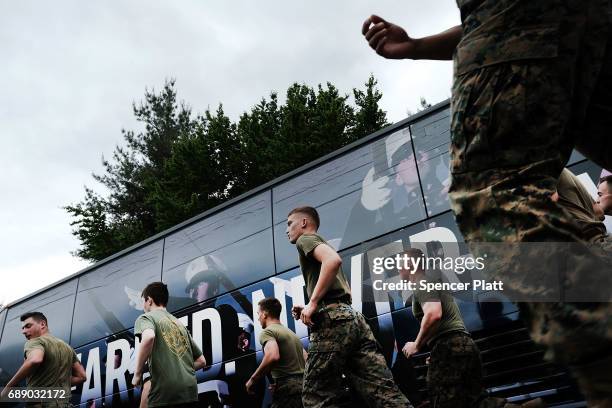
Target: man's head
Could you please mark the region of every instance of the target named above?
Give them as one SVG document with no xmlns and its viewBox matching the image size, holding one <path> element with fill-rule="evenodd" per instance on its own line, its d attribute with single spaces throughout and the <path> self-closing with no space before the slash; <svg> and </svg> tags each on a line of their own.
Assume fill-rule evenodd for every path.
<svg viewBox="0 0 612 408">
<path fill-rule="evenodd" d="M 307 206 L 303 207 L 294 208 L 288 215 L 286 232 L 289 240 L 294 245 L 300 236 L 305 233 L 314 233 L 318 230 L 320 223 L 320 219 L 318 213 L 315 208 Z"/>
<path fill-rule="evenodd" d="M 31 312 L 23 314 L 20 318 L 22 325 L 22 332 L 28 341 L 33 338 L 36 338 L 48 333 L 48 324 L 47 319 L 43 313 L 39 312 Z"/>
<path fill-rule="evenodd" d="M 403 252 L 402 263 L 403 265 L 403 259 L 406 258 L 407 260 L 406 264 L 407 268 L 400 268 L 399 273 L 401 278 L 405 280 L 409 280 L 414 279 L 414 277 L 423 272 L 423 268 L 419 265 L 418 269 L 412 261 L 414 259 L 423 258 L 424 256 L 423 252 L 419 249 L 415 248 L 408 248 Z"/>
<path fill-rule="evenodd" d="M 155 307 L 166 307 L 169 298 L 169 294 L 168 290 L 167 285 L 162 282 L 154 282 L 149 284 L 148 284 L 142 292 L 142 297 L 144 300 L 144 311 L 147 312 L 151 311 Z"/>
<path fill-rule="evenodd" d="M 608 175 L 600 179 L 598 186 L 598 199 L 597 201 L 602 209 L 605 215 L 612 215 L 612 175 Z"/>
<path fill-rule="evenodd" d="M 280 319 L 280 315 L 282 310 L 282 306 L 279 300 L 273 297 L 269 297 L 261 300 L 258 304 L 258 320 L 264 330 L 270 323 L 276 322 Z"/>
</svg>

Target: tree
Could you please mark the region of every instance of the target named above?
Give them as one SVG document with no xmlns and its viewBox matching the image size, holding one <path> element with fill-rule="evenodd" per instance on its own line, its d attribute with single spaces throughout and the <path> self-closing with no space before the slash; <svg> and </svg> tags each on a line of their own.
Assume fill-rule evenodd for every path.
<svg viewBox="0 0 612 408">
<path fill-rule="evenodd" d="M 386 119 L 386 113 L 380 109 L 379 102 L 382 98 L 382 93 L 376 88 L 377 82 L 371 74 L 367 82 L 365 91 L 354 89 L 353 91 L 356 104 L 359 108 L 355 116 L 354 126 L 352 130 L 352 141 L 373 133 L 389 124 Z"/>
<path fill-rule="evenodd" d="M 279 104 L 277 93 L 271 93 L 269 99 L 264 98 L 234 123 L 226 116 L 221 103 L 215 112 L 205 111 L 203 115 L 194 115 L 186 103 L 178 103 L 173 79 L 159 93 L 147 90 L 143 103 L 132 106 L 135 117 L 145 128 L 139 132 L 122 130 L 125 147 L 116 147 L 111 161 L 103 158 L 104 174 L 92 176 L 110 192 L 105 197 L 86 187 L 84 201 L 64 207 L 72 217 L 73 233 L 82 245 L 73 254 L 88 260 L 100 260 L 219 204 L 373 132 L 387 125 L 386 114 L 378 105 L 382 95 L 376 88 L 377 81 L 371 75 L 363 90 L 352 89 L 356 106 L 349 104 L 349 95 L 343 95 L 330 83 L 314 89 L 304 84 L 293 84 L 287 89 L 285 104 Z"/>
</svg>

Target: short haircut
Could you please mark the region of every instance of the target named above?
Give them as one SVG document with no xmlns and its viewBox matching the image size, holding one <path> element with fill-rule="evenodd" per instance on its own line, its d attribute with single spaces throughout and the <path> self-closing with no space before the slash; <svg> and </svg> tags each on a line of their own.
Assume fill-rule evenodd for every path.
<svg viewBox="0 0 612 408">
<path fill-rule="evenodd" d="M 272 318 L 279 319 L 282 310 L 282 306 L 280 302 L 277 298 L 271 297 L 260 300 L 258 304 L 261 310 L 269 314 Z"/>
<path fill-rule="evenodd" d="M 599 184 L 604 183 L 608 184 L 607 185 L 607 188 L 609 192 L 612 192 L 612 175 L 608 175 L 601 178 L 600 177 Z"/>
<path fill-rule="evenodd" d="M 314 207 L 306 206 L 302 206 L 304 207 L 299 207 L 295 208 L 289 212 L 288 217 L 296 213 L 301 213 L 306 215 L 313 220 L 315 224 L 317 229 L 319 228 L 320 224 L 320 220 L 319 215 L 317 211 Z"/>
<path fill-rule="evenodd" d="M 20 321 L 24 321 L 28 319 L 29 318 L 31 318 L 37 322 L 39 322 L 44 321 L 47 326 L 48 326 L 48 321 L 46 317 L 43 313 L 35 311 L 33 312 L 29 312 L 24 314 L 20 316 Z"/>
<path fill-rule="evenodd" d="M 142 296 L 145 300 L 149 297 L 151 297 L 154 303 L 159 306 L 166 306 L 168 302 L 169 296 L 167 285 L 162 282 L 155 282 L 148 284 L 142 292 Z"/>
</svg>

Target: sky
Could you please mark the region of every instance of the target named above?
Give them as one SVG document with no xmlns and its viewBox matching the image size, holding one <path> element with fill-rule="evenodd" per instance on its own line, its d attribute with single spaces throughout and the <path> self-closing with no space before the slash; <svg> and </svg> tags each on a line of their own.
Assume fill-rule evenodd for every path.
<svg viewBox="0 0 612 408">
<path fill-rule="evenodd" d="M 232 121 L 275 90 L 282 100 L 287 87 L 296 82 L 314 86 L 330 82 L 346 95 L 355 87 L 362 88 L 369 75 L 373 73 L 383 94 L 381 105 L 393 123 L 418 110 L 420 97 L 433 104 L 449 98 L 453 67 L 451 62 L 383 60 L 370 49 L 360 33 L 362 23 L 372 12 L 403 26 L 413 38 L 433 34 L 460 23 L 454 0 L 407 1 L 377 0 L 317 0 L 294 2 L 275 0 L 183 0 L 179 2 L 153 0 L 36 2 L 26 0 L 0 3 L 0 96 L 0 164 L 0 188 L 3 196 L 0 202 L 0 304 L 9 303 L 90 265 L 70 254 L 80 245 L 71 233 L 70 218 L 61 207 L 82 200 L 85 185 L 103 193 L 90 174 L 102 172 L 101 157 L 110 158 L 116 146 L 124 145 L 121 130 L 139 130 L 131 105 L 142 101 L 146 89 L 161 89 L 167 79 L 175 79 L 178 96 L 198 114 L 221 103 Z"/>
</svg>

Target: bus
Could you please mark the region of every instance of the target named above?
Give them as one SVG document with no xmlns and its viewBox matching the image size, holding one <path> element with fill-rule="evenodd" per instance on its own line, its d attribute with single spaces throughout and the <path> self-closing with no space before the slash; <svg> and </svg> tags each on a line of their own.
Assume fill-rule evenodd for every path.
<svg viewBox="0 0 612 408">
<path fill-rule="evenodd" d="M 321 233 L 339 252 L 352 293 L 353 307 L 365 315 L 401 390 L 417 405 L 426 399 L 425 379 L 427 351 L 407 360 L 400 351 L 404 343 L 415 339 L 419 326 L 412 313 L 410 302 L 400 296 L 379 299 L 372 296 L 372 263 L 375 258 L 396 253 L 419 242 L 428 250 L 454 252 L 463 239 L 455 223 L 447 196 L 449 181 L 450 105 L 448 100 L 379 131 L 120 252 L 54 284 L 13 303 L 0 312 L 0 387 L 6 384 L 24 360 L 20 316 L 27 311 L 40 311 L 47 315 L 50 331 L 73 346 L 87 373 L 87 382 L 72 389 L 72 405 L 80 407 L 138 407 L 141 391 L 131 385 L 138 339 L 134 337 L 133 324 L 143 310 L 141 291 L 149 282 L 164 281 L 171 292 L 167 309 L 184 323 L 206 356 L 207 367 L 197 372 L 199 396 L 202 407 L 267 407 L 272 399 L 264 381 L 258 384 L 255 395 L 247 394 L 244 386 L 262 358 L 256 310 L 258 301 L 271 295 L 279 299 L 283 307 L 281 322 L 295 332 L 308 347 L 308 327 L 290 317 L 293 304 L 306 304 L 307 298 L 295 247 L 288 242 L 285 232 L 288 211 L 307 204 L 318 209 L 321 217 Z M 552 406 L 578 407 L 586 405 L 566 369 L 544 360 L 542 351 L 531 340 L 519 316 L 517 305 L 495 292 L 479 291 L 457 299 L 465 323 L 482 352 L 485 385 L 491 393 L 518 403 L 540 395 Z M 568 165 L 594 195 L 601 169 L 575 152 Z"/>
</svg>

